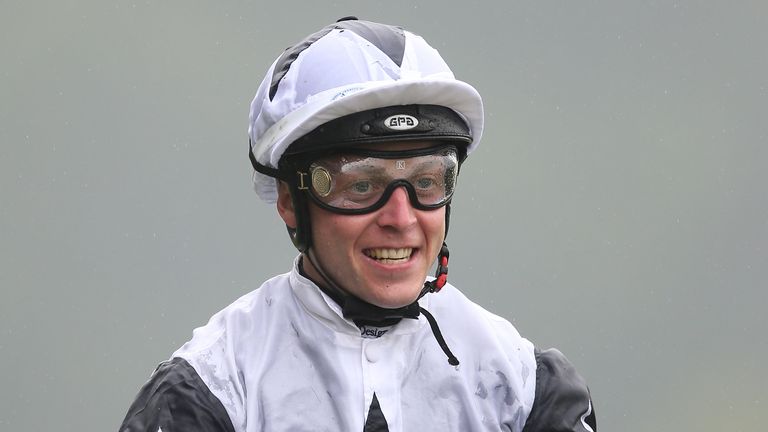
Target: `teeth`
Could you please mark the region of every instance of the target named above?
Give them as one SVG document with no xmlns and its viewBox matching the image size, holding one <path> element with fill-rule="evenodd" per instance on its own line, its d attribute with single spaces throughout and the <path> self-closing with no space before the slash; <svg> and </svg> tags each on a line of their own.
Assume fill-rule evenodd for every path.
<svg viewBox="0 0 768 432">
<path fill-rule="evenodd" d="M 393 260 L 401 260 L 406 259 L 410 257 L 412 253 L 412 248 L 378 248 L 374 249 L 368 249 L 365 251 L 366 255 L 372 258 L 379 260 L 384 260 L 388 261 Z"/>
</svg>

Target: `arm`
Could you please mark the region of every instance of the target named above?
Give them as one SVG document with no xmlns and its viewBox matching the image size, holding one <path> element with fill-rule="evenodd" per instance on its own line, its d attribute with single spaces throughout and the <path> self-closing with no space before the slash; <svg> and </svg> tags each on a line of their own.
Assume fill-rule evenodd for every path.
<svg viewBox="0 0 768 432">
<path fill-rule="evenodd" d="M 160 364 L 148 381 L 142 388 L 131 406 L 120 428 L 120 432 L 175 432 L 184 431 L 195 432 L 200 431 L 235 432 L 226 410 L 219 400 L 213 395 L 194 369 L 184 360 L 179 357 Z"/>
<path fill-rule="evenodd" d="M 596 432 L 596 419 L 589 391 L 585 381 L 576 371 L 572 364 L 556 348 L 543 351 L 536 349 L 535 354 L 537 366 L 535 396 L 533 407 L 522 432 Z"/>
</svg>

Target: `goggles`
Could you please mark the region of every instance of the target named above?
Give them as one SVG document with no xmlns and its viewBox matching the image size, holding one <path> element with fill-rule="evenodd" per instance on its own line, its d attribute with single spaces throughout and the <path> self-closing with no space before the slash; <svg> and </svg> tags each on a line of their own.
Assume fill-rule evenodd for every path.
<svg viewBox="0 0 768 432">
<path fill-rule="evenodd" d="M 299 190 L 306 190 L 312 199 L 321 207 L 333 212 L 343 214 L 360 214 L 372 212 L 382 207 L 397 188 L 404 187 L 408 194 L 411 205 L 418 210 L 432 210 L 444 206 L 451 200 L 457 180 L 459 160 L 455 146 L 443 144 L 443 146 L 401 151 L 375 151 L 360 149 L 351 150 L 312 160 L 304 172 L 299 171 Z"/>
</svg>

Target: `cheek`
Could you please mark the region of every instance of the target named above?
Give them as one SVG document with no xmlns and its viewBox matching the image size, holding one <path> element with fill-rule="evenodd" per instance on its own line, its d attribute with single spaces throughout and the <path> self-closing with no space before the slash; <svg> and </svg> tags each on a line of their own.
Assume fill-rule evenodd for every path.
<svg viewBox="0 0 768 432">
<path fill-rule="evenodd" d="M 358 216 L 350 216 L 331 214 L 318 209 L 312 216 L 312 228 L 314 240 L 328 250 L 336 250 L 348 248 L 353 244 L 360 235 L 365 225 Z"/>
<path fill-rule="evenodd" d="M 430 240 L 434 239 L 434 241 L 440 243 L 444 240 L 445 228 L 445 208 L 431 213 L 426 214 L 422 222 L 422 225 L 425 232 L 429 236 Z"/>
</svg>

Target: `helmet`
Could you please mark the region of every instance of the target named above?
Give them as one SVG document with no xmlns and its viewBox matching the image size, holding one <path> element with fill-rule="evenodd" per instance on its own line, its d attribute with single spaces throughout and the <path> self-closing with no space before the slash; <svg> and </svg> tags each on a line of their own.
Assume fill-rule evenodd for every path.
<svg viewBox="0 0 768 432">
<path fill-rule="evenodd" d="M 284 51 L 270 67 L 251 104 L 249 119 L 250 157 L 255 168 L 254 187 L 260 198 L 269 203 L 275 202 L 277 196 L 276 181 L 280 160 L 289 148 L 294 152 L 301 146 L 305 151 L 318 144 L 311 139 L 324 134 L 315 130 L 326 124 L 349 115 L 368 111 L 371 116 L 387 120 L 386 112 L 374 110 L 380 108 L 429 105 L 438 108 L 430 111 L 431 118 L 419 124 L 423 127 L 406 130 L 389 129 L 362 131 L 347 131 L 359 134 L 351 140 L 337 143 L 345 144 L 405 139 L 449 138 L 455 132 L 433 127 L 447 113 L 456 119 L 450 121 L 454 126 L 463 122 L 464 151 L 467 155 L 478 146 L 483 128 L 483 107 L 480 95 L 471 85 L 456 79 L 438 52 L 419 36 L 399 27 L 360 20 L 350 16 L 327 26 Z M 326 143 L 337 137 L 325 134 Z M 395 108 L 394 114 L 409 114 Z M 325 131 L 336 130 L 337 120 L 333 128 L 327 127 Z M 350 124 L 363 127 L 364 121 Z M 428 115 L 422 110 L 418 115 Z"/>
</svg>

